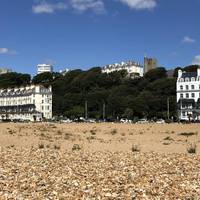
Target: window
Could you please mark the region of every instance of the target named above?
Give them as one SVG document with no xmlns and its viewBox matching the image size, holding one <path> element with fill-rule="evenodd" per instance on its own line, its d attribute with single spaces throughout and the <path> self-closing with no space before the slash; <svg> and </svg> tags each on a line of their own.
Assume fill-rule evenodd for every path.
<svg viewBox="0 0 200 200">
<path fill-rule="evenodd" d="M 42 105 L 44 102 L 44 100 L 42 100 Z"/>
<path fill-rule="evenodd" d="M 184 79 L 182 78 L 180 78 L 180 82 L 184 82 Z"/>
<path fill-rule="evenodd" d="M 183 90 L 183 86 L 181 84 L 180 89 L 181 90 Z"/>
<path fill-rule="evenodd" d="M 185 81 L 188 82 L 189 82 L 189 78 L 185 78 Z"/>
<path fill-rule="evenodd" d="M 183 94 L 180 94 L 180 98 L 183 98 Z"/>
<path fill-rule="evenodd" d="M 186 93 L 186 98 L 189 98 L 189 93 Z"/>
<path fill-rule="evenodd" d="M 186 114 L 183 110 L 182 115 L 182 116 L 186 116 Z"/>
<path fill-rule="evenodd" d="M 192 98 L 195 98 L 195 93 L 192 93 Z"/>
<path fill-rule="evenodd" d="M 44 110 L 44 106 L 40 107 L 43 109 L 41 110 Z"/>
<path fill-rule="evenodd" d="M 195 78 L 193 77 L 192 76 L 191 81 L 195 81 Z"/>
<path fill-rule="evenodd" d="M 192 84 L 191 89 L 194 90 L 195 88 L 194 84 L 193 86 Z"/>
<path fill-rule="evenodd" d="M 186 86 L 186 90 L 189 90 L 189 86 L 187 84 Z"/>
</svg>

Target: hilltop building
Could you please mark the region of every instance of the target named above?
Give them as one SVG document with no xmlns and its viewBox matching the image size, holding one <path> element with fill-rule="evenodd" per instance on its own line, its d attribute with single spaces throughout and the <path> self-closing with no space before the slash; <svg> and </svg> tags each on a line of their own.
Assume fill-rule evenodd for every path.
<svg viewBox="0 0 200 200">
<path fill-rule="evenodd" d="M 37 74 L 42 74 L 40 73 L 48 72 L 52 73 L 53 71 L 53 66 L 48 64 L 38 64 L 37 67 Z"/>
<path fill-rule="evenodd" d="M 10 69 L 5 67 L 1 67 L 0 70 L 0 76 L 2 74 L 11 73 L 13 71 Z"/>
<path fill-rule="evenodd" d="M 181 70 L 178 71 L 177 86 L 177 97 L 178 111 L 179 119 L 182 120 L 190 121 L 191 120 L 200 120 L 200 68 L 198 68 L 196 72 L 184 72 Z"/>
<path fill-rule="evenodd" d="M 67 69 L 61 70 L 58 72 L 60 73 L 64 76 L 65 75 L 69 72 L 70 72 L 70 69 L 66 68 Z"/>
<path fill-rule="evenodd" d="M 144 59 L 144 74 L 153 69 L 155 69 L 159 66 L 158 65 L 157 59 L 153 58 L 149 58 L 145 56 Z"/>
<path fill-rule="evenodd" d="M 3 120 L 21 120 L 36 121 L 40 121 L 43 119 L 51 119 L 52 117 L 52 90 L 51 85 L 47 88 L 41 85 L 32 85 L 18 88 L 0 89 L 0 119 Z"/>
<path fill-rule="evenodd" d="M 102 73 L 110 73 L 116 71 L 126 70 L 129 76 L 133 78 L 138 77 L 142 77 L 143 75 L 143 68 L 140 64 L 133 61 L 127 61 L 129 62 L 124 62 L 118 63 L 107 65 L 102 68 Z"/>
</svg>

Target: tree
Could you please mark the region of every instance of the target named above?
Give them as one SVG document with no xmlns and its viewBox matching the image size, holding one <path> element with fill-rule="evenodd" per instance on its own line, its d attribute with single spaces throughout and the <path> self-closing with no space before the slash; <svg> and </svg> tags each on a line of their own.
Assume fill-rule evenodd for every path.
<svg viewBox="0 0 200 200">
<path fill-rule="evenodd" d="M 18 87 L 23 85 L 27 85 L 30 84 L 31 76 L 28 74 L 24 74 L 13 72 L 9 73 L 8 73 L 0 75 L 0 88 L 9 88 Z"/>
<path fill-rule="evenodd" d="M 50 85 L 53 81 L 53 73 L 48 72 L 44 72 L 44 73 L 39 74 L 34 77 L 32 81 L 32 83 L 37 84 Z"/>
<path fill-rule="evenodd" d="M 151 82 L 161 78 L 165 78 L 167 77 L 167 73 L 165 68 L 161 67 L 158 68 L 154 69 L 153 69 L 149 71 L 145 74 L 145 78 L 149 80 Z"/>
<path fill-rule="evenodd" d="M 128 119 L 132 119 L 133 117 L 133 110 L 129 108 L 126 108 L 126 109 L 123 114 L 123 118 L 124 117 Z"/>
</svg>

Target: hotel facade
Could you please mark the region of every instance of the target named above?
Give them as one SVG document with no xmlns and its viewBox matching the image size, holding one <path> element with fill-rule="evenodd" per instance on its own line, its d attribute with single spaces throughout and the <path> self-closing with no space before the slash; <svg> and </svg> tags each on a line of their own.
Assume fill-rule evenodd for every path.
<svg viewBox="0 0 200 200">
<path fill-rule="evenodd" d="M 30 85 L 28 86 L 16 88 L 0 89 L 0 119 L 3 120 L 13 120 L 11 121 L 18 120 L 37 121 L 41 121 L 44 119 L 51 119 L 52 117 L 52 88 L 51 86 L 47 87 L 45 87 L 41 85 Z"/>
<path fill-rule="evenodd" d="M 180 120 L 189 121 L 194 120 L 200 120 L 200 68 L 198 68 L 196 72 L 184 72 L 181 70 L 178 71 L 177 86 L 177 99 L 178 111 L 178 115 Z"/>
</svg>

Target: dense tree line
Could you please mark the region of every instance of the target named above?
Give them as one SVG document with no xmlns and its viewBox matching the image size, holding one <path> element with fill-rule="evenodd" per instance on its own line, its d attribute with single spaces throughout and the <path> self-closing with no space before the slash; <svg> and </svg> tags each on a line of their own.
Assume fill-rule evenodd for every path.
<svg viewBox="0 0 200 200">
<path fill-rule="evenodd" d="M 45 73 L 37 75 L 31 80 L 30 75 L 26 74 L 11 73 L 5 74 L 0 76 L 0 88 L 12 87 L 29 84 L 31 82 L 37 84 L 52 85 L 53 89 L 53 114 L 56 116 L 63 116 L 71 118 L 81 117 L 85 115 L 85 104 L 87 101 L 88 109 L 88 117 L 102 119 L 103 117 L 103 109 L 105 109 L 106 118 L 113 119 L 122 118 L 128 118 L 132 119 L 145 117 L 150 118 L 167 118 L 167 100 L 169 97 L 170 107 L 170 116 L 176 117 L 177 113 L 176 108 L 176 78 L 168 78 L 165 68 L 159 68 L 155 70 L 152 70 L 145 74 L 143 78 L 132 79 L 128 77 L 126 71 L 115 72 L 108 74 L 101 73 L 101 68 L 96 67 L 87 71 L 83 71 L 79 69 L 71 71 L 64 76 L 58 73 Z"/>
<path fill-rule="evenodd" d="M 0 75 L 0 88 L 17 87 L 24 85 L 30 84 L 31 78 L 32 77 L 28 74 L 24 74 L 13 72 L 9 73 L 3 74 Z"/>
</svg>

